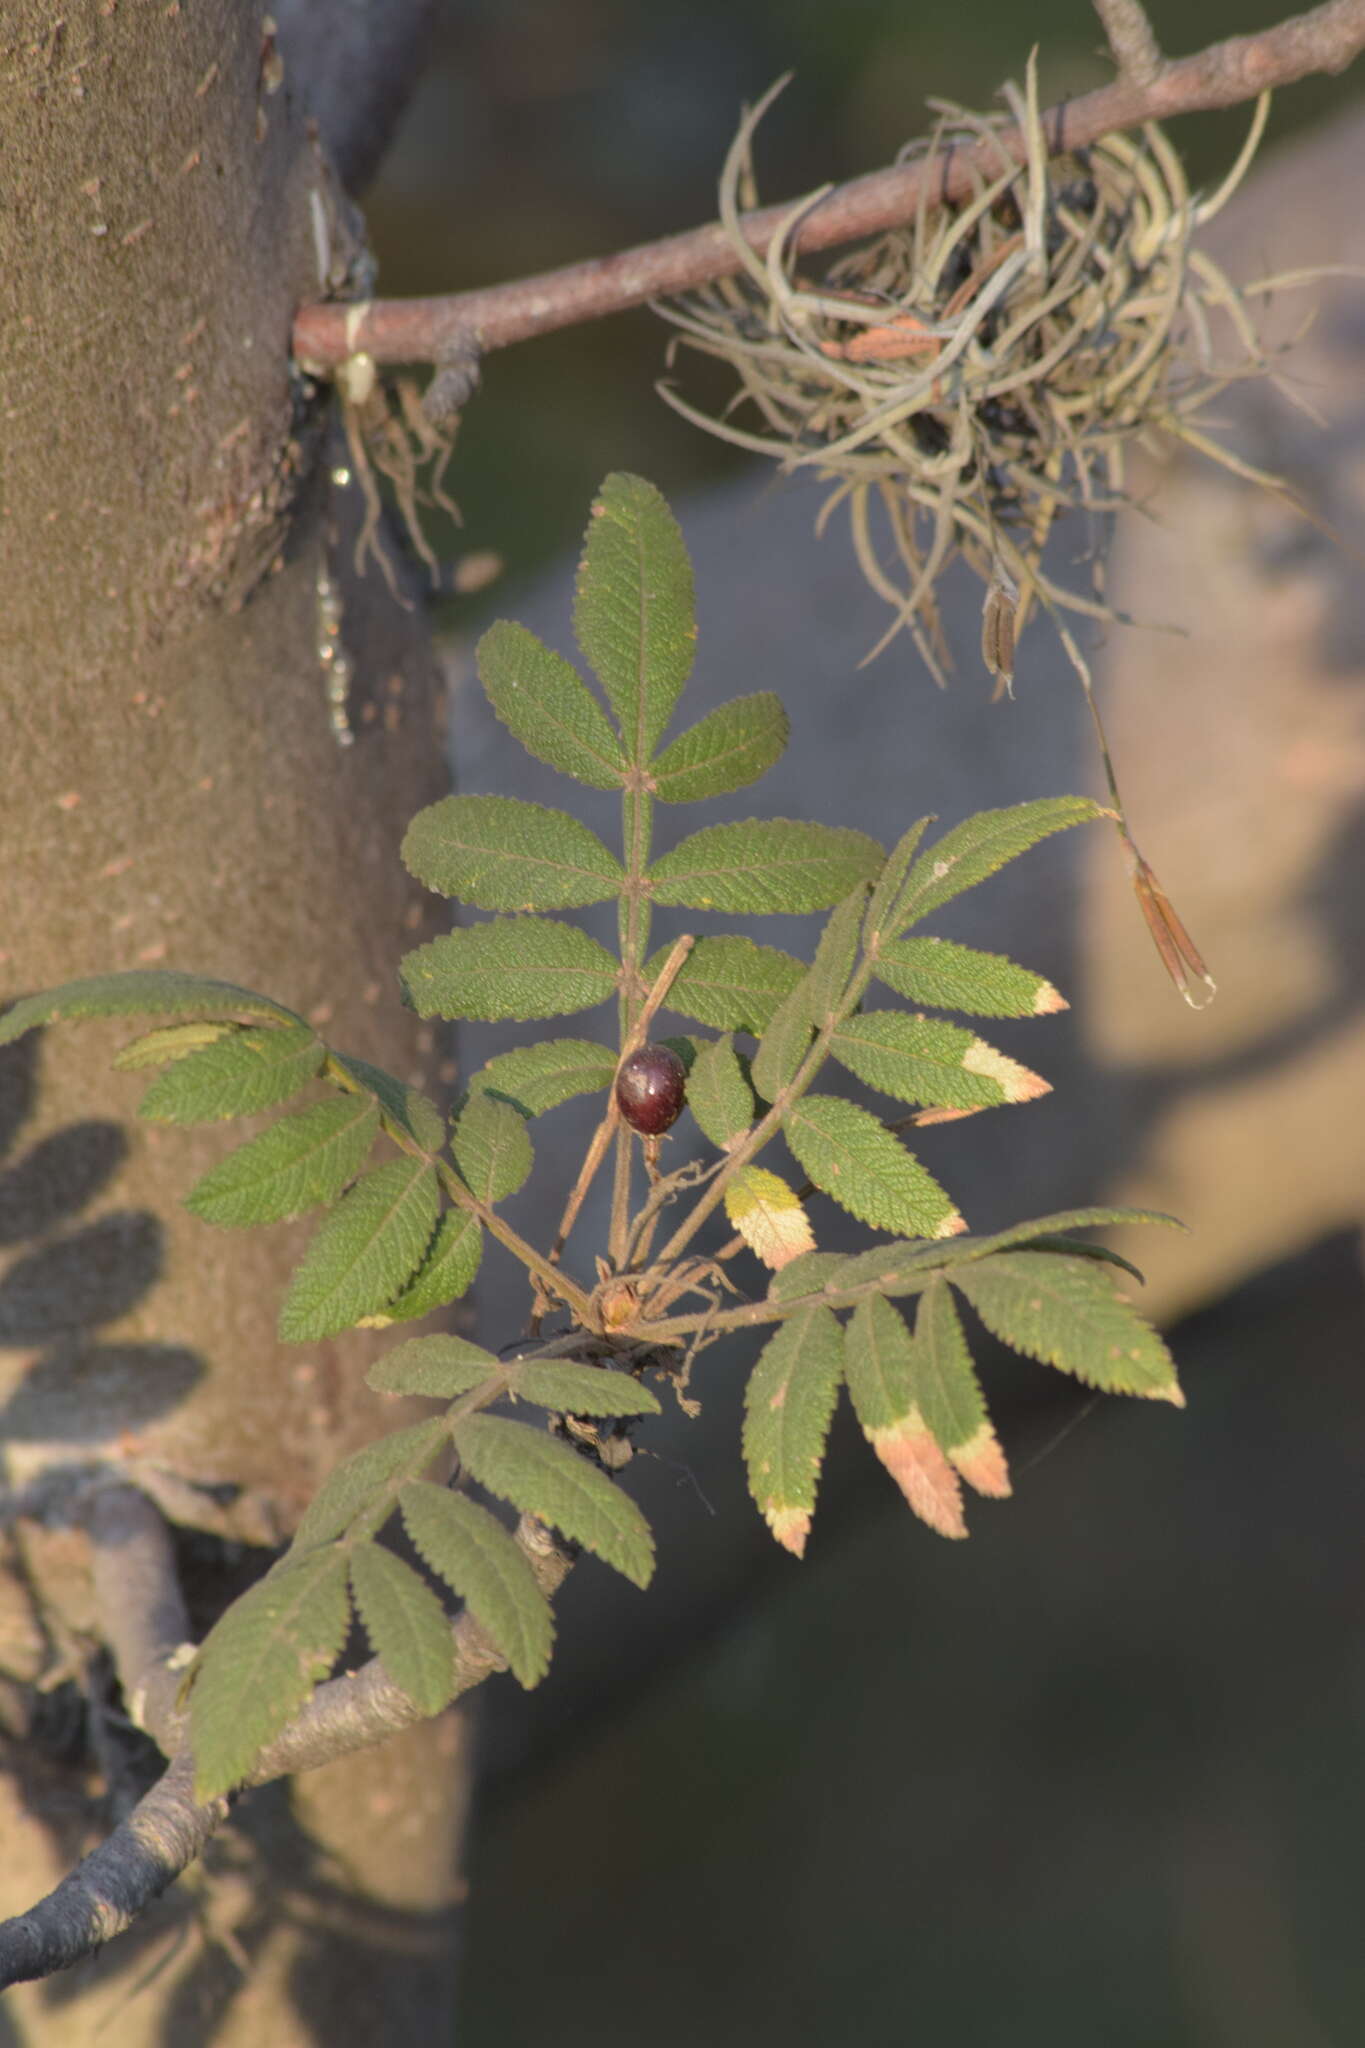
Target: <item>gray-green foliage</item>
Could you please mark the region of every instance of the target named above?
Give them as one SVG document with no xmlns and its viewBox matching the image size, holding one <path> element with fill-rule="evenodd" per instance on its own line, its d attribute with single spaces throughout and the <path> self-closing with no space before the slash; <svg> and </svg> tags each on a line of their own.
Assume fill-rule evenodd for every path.
<svg viewBox="0 0 1365 2048">
<path fill-rule="evenodd" d="M 354 1614 L 393 1679 L 422 1712 L 437 1712 L 458 1688 L 474 1636 L 529 1686 L 547 1670 L 554 1626 L 541 1570 L 549 1528 L 643 1587 L 654 1565 L 649 1526 L 615 1478 L 632 1434 L 684 1360 L 723 1332 L 771 1325 L 748 1384 L 742 1445 L 753 1497 L 780 1542 L 799 1554 L 807 1541 L 830 1420 L 845 1383 L 861 1428 L 914 1509 L 942 1534 L 965 1535 L 960 1482 L 999 1496 L 1009 1477 L 973 1368 L 960 1303 L 1012 1348 L 1105 1389 L 1179 1400 L 1169 1354 L 1129 1303 L 1124 1264 L 1073 1234 L 1121 1213 L 1080 1210 L 972 1238 L 953 1198 L 905 1143 L 905 1126 L 1027 1101 L 1047 1084 L 964 1025 L 885 1003 L 882 993 L 968 1016 L 1022 1018 L 1065 1007 L 1050 983 L 1011 961 L 912 928 L 1047 835 L 1099 815 L 1088 798 L 1054 798 L 970 817 L 934 841 L 920 819 L 888 854 L 858 830 L 763 816 L 701 827 L 655 857 L 654 804 L 696 802 L 750 785 L 782 754 L 787 716 L 770 691 L 740 697 L 667 737 L 696 651 L 691 571 L 679 531 L 659 494 L 637 477 L 610 476 L 595 501 L 577 585 L 573 626 L 598 688 L 519 625 L 496 624 L 479 643 L 479 674 L 495 714 L 532 754 L 583 784 L 621 794 L 621 840 L 610 846 L 568 811 L 480 792 L 442 799 L 412 820 L 401 853 L 423 884 L 484 916 L 414 950 L 400 968 L 405 1001 L 424 1018 L 551 1020 L 615 1003 L 615 1029 L 511 1047 L 468 1078 L 452 1119 L 416 1088 L 327 1043 L 290 1009 L 230 984 L 160 970 L 84 981 L 20 1002 L 0 1023 L 0 1042 L 71 1016 L 171 1017 L 122 1051 L 120 1068 L 151 1073 L 142 1113 L 172 1123 L 213 1121 L 297 1103 L 218 1162 L 186 1197 L 205 1221 L 232 1228 L 324 1211 L 281 1308 L 280 1335 L 298 1343 L 419 1320 L 467 1292 L 490 1234 L 523 1263 L 535 1288 L 531 1335 L 506 1359 L 450 1334 L 423 1334 L 395 1346 L 369 1372 L 375 1390 L 441 1404 L 349 1456 L 323 1483 L 280 1562 L 221 1618 L 199 1653 L 190 1698 L 201 1797 L 235 1785 L 339 1656 Z M 597 1095 L 604 1115 L 575 1193 L 614 1152 L 615 1192 L 608 1243 L 529 1246 L 502 1211 L 534 1169 L 532 1125 L 574 1097 Z M 704 1156 L 673 1171 L 651 1151 L 644 1202 L 633 1177 L 639 1154 L 610 1094 L 621 1055 L 651 1035 L 659 1004 L 701 1030 L 676 1039 Z M 704 913 L 829 912 L 808 961 L 723 930 L 657 938 L 662 908 Z M 892 1239 L 850 1256 L 820 1251 L 804 1205 L 823 1197 Z M 620 902 L 616 951 L 552 913 L 612 899 Z M 829 1089 L 841 1069 L 915 1114 L 884 1115 Z M 527 1519 L 520 1532 L 460 1490 L 465 1478 Z M 807 1182 L 798 1188 L 755 1159 L 781 1142 Z M 400 1523 L 427 1576 L 383 1542 Z M 735 1275 L 736 1296 L 707 1291 L 706 1272 Z M 564 1326 L 539 1342 L 547 1313 Z"/>
</svg>

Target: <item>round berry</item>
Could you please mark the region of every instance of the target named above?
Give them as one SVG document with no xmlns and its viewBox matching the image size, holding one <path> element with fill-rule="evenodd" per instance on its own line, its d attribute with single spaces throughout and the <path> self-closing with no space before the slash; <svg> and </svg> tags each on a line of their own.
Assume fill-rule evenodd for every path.
<svg viewBox="0 0 1365 2048">
<path fill-rule="evenodd" d="M 686 1070 L 680 1058 L 665 1045 L 651 1044 L 643 1047 L 624 1061 L 618 1071 L 615 1087 L 616 1105 L 623 1119 L 634 1129 L 650 1137 L 664 1132 L 674 1123 L 684 1107 L 686 1096 Z"/>
</svg>

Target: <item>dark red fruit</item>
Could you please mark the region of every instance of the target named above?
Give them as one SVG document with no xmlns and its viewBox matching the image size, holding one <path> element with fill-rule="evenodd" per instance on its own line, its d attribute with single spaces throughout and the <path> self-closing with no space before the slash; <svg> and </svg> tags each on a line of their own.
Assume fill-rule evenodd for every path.
<svg viewBox="0 0 1365 2048">
<path fill-rule="evenodd" d="M 665 1045 L 652 1044 L 641 1048 L 624 1061 L 618 1072 L 615 1088 L 615 1098 L 620 1115 L 631 1127 L 645 1135 L 654 1136 L 666 1131 L 682 1112 L 686 1097 L 686 1070 L 680 1058 Z"/>
</svg>

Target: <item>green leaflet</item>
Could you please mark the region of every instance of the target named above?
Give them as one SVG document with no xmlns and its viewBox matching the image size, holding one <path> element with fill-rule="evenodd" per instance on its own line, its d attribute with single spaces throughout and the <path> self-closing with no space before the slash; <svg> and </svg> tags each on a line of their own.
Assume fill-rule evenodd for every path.
<svg viewBox="0 0 1365 2048">
<path fill-rule="evenodd" d="M 965 1027 L 892 1011 L 869 1011 L 849 1017 L 832 1036 L 829 1050 L 842 1065 L 873 1087 L 904 1102 L 964 1109 L 992 1107 L 1007 1100 L 1006 1088 L 988 1067 L 974 1071 L 968 1064 L 981 1041 Z"/>
<path fill-rule="evenodd" d="M 231 1024 L 209 1020 L 201 1020 L 181 1024 L 159 1027 L 124 1046 L 113 1058 L 111 1065 L 118 1071 L 135 1071 L 183 1058 L 231 1033 L 234 1028 Z"/>
<path fill-rule="evenodd" d="M 809 978 L 807 974 L 778 1005 L 761 1037 L 751 1068 L 754 1087 L 764 1102 L 772 1103 L 795 1076 L 811 1046 L 814 1024 L 811 1009 Z"/>
<path fill-rule="evenodd" d="M 877 871 L 883 857 L 878 843 L 859 831 L 782 819 L 753 820 L 707 827 L 691 835 L 653 865 L 650 874 L 651 892 L 656 903 L 739 913 L 804 912 L 829 908 Z"/>
<path fill-rule="evenodd" d="M 579 645 L 595 672 L 618 719 L 630 762 L 644 767 L 656 747 L 692 666 L 696 635 L 691 564 L 678 527 L 661 494 L 647 481 L 624 472 L 607 476 L 592 506 L 576 587 L 573 624 Z"/>
<path fill-rule="evenodd" d="M 527 1558 L 495 1517 L 462 1495 L 428 1482 L 415 1481 L 402 1488 L 399 1504 L 408 1534 L 425 1563 L 450 1585 L 497 1648 L 520 1683 L 530 1689 L 548 1670 L 554 1632 L 552 1610 L 537 1583 Z"/>
<path fill-rule="evenodd" d="M 1087 797 L 1058 797 L 978 813 L 966 819 L 920 856 L 910 871 L 899 900 L 884 926 L 892 936 L 989 876 L 1047 836 L 1104 815 L 1100 806 Z"/>
<path fill-rule="evenodd" d="M 372 1540 L 355 1545 L 350 1556 L 350 1584 L 355 1606 L 375 1652 L 391 1679 L 425 1715 L 434 1715 L 447 1705 L 454 1692 L 454 1646 L 451 1625 L 437 1597 L 410 1566 Z"/>
<path fill-rule="evenodd" d="M 452 932 L 406 954 L 399 972 L 410 1002 L 420 1016 L 492 1020 L 552 1017 L 591 1007 L 615 993 L 619 964 L 600 944 L 578 929 L 555 920 L 529 917 L 501 919 Z"/>
<path fill-rule="evenodd" d="M 956 1268 L 983 1260 L 1001 1249 L 1018 1245 L 1045 1246 L 1090 1261 L 1111 1261 L 1114 1257 L 1102 1247 L 1086 1245 L 1053 1232 L 1124 1221 L 1173 1224 L 1175 1220 L 1156 1212 L 1097 1209 L 1071 1211 L 1029 1221 L 989 1237 L 956 1236 L 946 1242 L 896 1242 L 875 1246 L 862 1253 L 836 1258 L 831 1269 L 810 1265 L 814 1287 L 826 1292 L 832 1307 L 855 1306 L 870 1294 L 902 1295 L 922 1292 L 942 1274 L 952 1275 Z M 806 1290 L 798 1285 L 804 1267 L 793 1266 L 791 1276 L 784 1275 L 783 1299 L 792 1299 Z"/>
<path fill-rule="evenodd" d="M 846 1254 L 811 1251 L 802 1255 L 774 1276 L 768 1290 L 769 1296 L 776 1301 L 792 1300 L 820 1290 L 831 1275 L 846 1263 Z"/>
<path fill-rule="evenodd" d="M 915 1395 L 922 1413 L 936 1440 L 956 1468 L 980 1493 L 1003 1498 L 1011 1492 L 1008 1469 L 991 1424 L 949 1285 L 937 1279 L 921 1295 L 914 1332 Z"/>
<path fill-rule="evenodd" d="M 295 1533 L 288 1557 L 297 1560 L 346 1533 L 359 1518 L 367 1517 L 376 1530 L 391 1511 L 400 1486 L 426 1469 L 448 1441 L 448 1428 L 444 1417 L 435 1417 L 391 1432 L 358 1448 L 330 1472 L 308 1506 Z"/>
<path fill-rule="evenodd" d="M 911 1337 L 901 1316 L 884 1298 L 873 1296 L 861 1303 L 846 1327 L 845 1375 L 858 1422 L 868 1436 L 900 1427 L 917 1409 Z"/>
<path fill-rule="evenodd" d="M 617 1057 L 607 1046 L 581 1039 L 552 1039 L 494 1056 L 471 1078 L 471 1091 L 499 1096 L 513 1104 L 525 1117 L 537 1116 L 575 1096 L 607 1090 L 614 1079 Z"/>
<path fill-rule="evenodd" d="M 696 1058 L 688 1078 L 688 1106 L 705 1136 L 722 1151 L 751 1127 L 755 1112 L 754 1095 L 728 1035 L 707 1044 Z"/>
<path fill-rule="evenodd" d="M 406 1340 L 384 1355 L 366 1374 L 367 1384 L 376 1390 L 452 1401 L 499 1376 L 504 1369 L 500 1360 L 482 1347 L 455 1336 L 440 1334 Z"/>
<path fill-rule="evenodd" d="M 992 1334 L 1017 1351 L 1069 1373 L 1103 1391 L 1128 1393 L 1184 1405 L 1170 1354 L 1159 1336 L 1116 1287 L 1107 1269 L 1093 1261 L 1045 1252 L 1012 1250 L 951 1271 L 952 1284 L 964 1294 Z"/>
<path fill-rule="evenodd" d="M 885 936 L 888 925 L 888 915 L 893 909 L 924 833 L 932 819 L 926 816 L 917 821 L 905 832 L 887 857 L 873 887 L 867 907 L 864 929 L 868 943 L 878 934 Z"/>
<path fill-rule="evenodd" d="M 782 1122 L 788 1146 L 814 1183 L 855 1216 L 875 1227 L 934 1239 L 954 1235 L 962 1228 L 962 1220 L 946 1193 L 915 1157 L 868 1112 L 844 1099 L 809 1093 L 796 1102 Z"/>
<path fill-rule="evenodd" d="M 651 764 L 650 774 L 654 792 L 661 801 L 673 803 L 699 800 L 732 791 L 758 780 L 785 750 L 790 724 L 780 700 L 772 692 L 761 692 L 724 704 L 681 735 Z"/>
<path fill-rule="evenodd" d="M 429 1244 L 440 1199 L 435 1171 L 425 1160 L 404 1158 L 371 1169 L 344 1197 L 320 1225 L 301 1263 L 296 1269 L 279 1318 L 280 1336 L 287 1342 L 305 1342 L 328 1336 L 355 1325 L 359 1318 L 383 1309 L 408 1282 Z"/>
<path fill-rule="evenodd" d="M 317 1683 L 327 1677 L 343 1645 L 349 1620 L 346 1556 L 338 1551 L 321 1551 L 296 1565 L 272 1571 L 226 1610 L 201 1647 L 190 1698 L 190 1721 L 196 1766 L 195 1795 L 201 1802 L 217 1798 L 245 1780 L 262 1749 L 280 1732 Z"/>
<path fill-rule="evenodd" d="M 619 789 L 628 766 L 619 742 L 595 698 L 570 664 L 522 626 L 499 620 L 481 637 L 476 653 L 478 673 L 495 714 L 531 754 L 592 788 Z"/>
<path fill-rule="evenodd" d="M 533 1149 L 526 1122 L 518 1109 L 498 1096 L 480 1093 L 471 1096 L 457 1119 L 451 1138 L 451 1153 L 464 1182 L 481 1202 L 492 1205 L 516 1192 L 529 1176 L 533 1163 Z"/>
<path fill-rule="evenodd" d="M 376 1101 L 385 1119 L 410 1137 L 430 1154 L 441 1150 L 445 1140 L 445 1125 L 442 1116 L 430 1099 L 415 1088 L 368 1062 L 329 1050 L 328 1064 Z"/>
<path fill-rule="evenodd" d="M 188 1124 L 219 1121 L 260 1111 L 292 1096 L 320 1073 L 326 1050 L 308 1025 L 276 1025 L 236 1030 L 161 1069 L 145 1091 L 139 1106 L 140 1115 L 149 1120 Z"/>
<path fill-rule="evenodd" d="M 569 1361 L 510 1360 L 505 1368 L 509 1391 L 527 1401 L 555 1412 L 596 1417 L 655 1415 L 661 1411 L 653 1393 L 627 1373 Z"/>
<path fill-rule="evenodd" d="M 743 1449 L 751 1494 L 778 1542 L 798 1556 L 803 1555 L 814 1509 L 817 1481 L 843 1366 L 843 1333 L 834 1315 L 818 1307 L 783 1323 L 765 1345 L 746 1386 Z"/>
<path fill-rule="evenodd" d="M 222 1226 L 242 1227 L 294 1217 L 317 1205 L 333 1201 L 362 1165 L 379 1130 L 379 1111 L 372 1100 L 348 1096 L 323 1102 L 284 1117 L 264 1133 L 235 1150 L 209 1171 L 186 1196 L 186 1206 L 203 1220 Z"/>
<path fill-rule="evenodd" d="M 37 1025 L 88 1017 L 206 1012 L 258 1018 L 302 1025 L 304 1020 L 283 1005 L 227 982 L 160 969 L 110 974 L 76 980 L 23 999 L 0 1018 L 0 1045 L 9 1044 Z"/>
<path fill-rule="evenodd" d="M 1114 1208 L 1083 1208 L 1025 1221 L 988 1236 L 956 1235 L 950 1243 L 879 1246 L 848 1259 L 839 1274 L 839 1285 L 851 1284 L 884 1268 L 888 1278 L 894 1270 L 944 1270 L 975 1262 L 1014 1247 L 1032 1248 L 1052 1238 L 1064 1243 L 1066 1232 L 1115 1224 L 1149 1223 L 1184 1228 L 1175 1219 L 1161 1212 Z M 1112 1258 L 1102 1246 L 1066 1245 L 1067 1251 L 1077 1256 Z"/>
<path fill-rule="evenodd" d="M 972 1015 L 1007 1017 L 1053 1014 L 1068 1006 L 1051 983 L 1003 956 L 923 935 L 883 944 L 875 966 L 879 980 L 911 1001 Z"/>
<path fill-rule="evenodd" d="M 460 1458 L 475 1481 L 522 1511 L 554 1525 L 571 1541 L 580 1543 L 641 1588 L 647 1585 L 654 1569 L 653 1541 L 646 1522 L 632 1501 L 602 1473 L 566 1445 L 529 1426 L 478 1413 L 457 1424 L 453 1434 Z"/>
<path fill-rule="evenodd" d="M 626 874 L 619 861 L 590 829 L 568 814 L 509 796 L 448 796 L 418 813 L 409 826 L 400 853 L 410 872 L 429 889 L 482 910 L 533 911 L 578 907 L 616 898 Z"/>
<path fill-rule="evenodd" d="M 669 992 L 666 1007 L 711 1027 L 760 1033 L 767 1025 L 781 1000 L 802 977 L 805 969 L 793 956 L 738 936 L 702 937 L 686 959 Z M 658 977 L 670 949 L 665 945 L 649 960 L 644 971 L 647 983 Z"/>
<path fill-rule="evenodd" d="M 694 1035 L 669 1035 L 657 1041 L 675 1053 L 680 1060 L 689 1079 L 695 1064 L 701 1053 L 709 1042 Z"/>
<path fill-rule="evenodd" d="M 419 1267 L 404 1290 L 368 1321 L 379 1324 L 414 1320 L 461 1297 L 469 1289 L 477 1273 L 482 1254 L 483 1234 L 479 1220 L 467 1211 L 448 1209 L 442 1214 Z"/>
<path fill-rule="evenodd" d="M 920 1408 L 915 1342 L 898 1312 L 886 1300 L 875 1297 L 861 1304 L 847 1327 L 846 1375 L 857 1418 L 879 1458 L 894 1478 L 912 1509 L 931 1527 L 946 1537 L 961 1538 L 967 1534 L 959 1481 Z"/>
<path fill-rule="evenodd" d="M 866 900 L 865 887 L 859 884 L 831 914 L 821 937 L 810 969 L 777 1008 L 764 1033 L 753 1066 L 754 1086 L 765 1101 L 772 1103 L 794 1077 L 809 1047 L 812 1031 L 830 1021 L 840 1008 L 858 952 L 859 936 Z"/>
</svg>

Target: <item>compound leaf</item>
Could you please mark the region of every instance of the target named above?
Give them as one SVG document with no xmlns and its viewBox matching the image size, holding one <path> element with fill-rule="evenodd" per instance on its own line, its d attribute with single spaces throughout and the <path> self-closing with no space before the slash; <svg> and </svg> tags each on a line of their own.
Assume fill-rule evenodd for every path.
<svg viewBox="0 0 1365 2048">
<path fill-rule="evenodd" d="M 656 903 L 739 913 L 804 912 L 829 908 L 878 870 L 883 857 L 881 848 L 869 836 L 851 829 L 780 819 L 755 820 L 707 827 L 691 835 L 653 865 L 650 875 L 651 892 Z"/>
<path fill-rule="evenodd" d="M 597 835 L 568 813 L 506 796 L 451 795 L 417 813 L 402 842 L 401 857 L 411 873 L 429 889 L 482 910 L 533 911 L 578 907 L 616 898 L 625 870 Z"/>
<path fill-rule="evenodd" d="M 665 1007 L 704 1024 L 724 1030 L 744 1030 L 757 1035 L 765 1029 L 782 999 L 800 981 L 805 971 L 801 962 L 791 955 L 738 936 L 725 935 L 700 939 L 683 964 L 670 989 Z M 651 958 L 643 973 L 647 983 L 657 978 L 671 949 L 664 946 Z"/>
<path fill-rule="evenodd" d="M 379 1112 L 373 1100 L 345 1097 L 326 1101 L 284 1117 L 264 1133 L 235 1150 L 209 1171 L 186 1196 L 186 1206 L 203 1220 L 222 1226 L 240 1227 L 294 1217 L 319 1204 L 332 1202 L 363 1164 L 379 1131 Z"/>
<path fill-rule="evenodd" d="M 437 1714 L 454 1694 L 454 1647 L 451 1625 L 438 1598 L 412 1567 L 372 1540 L 356 1544 L 350 1552 L 350 1584 L 355 1606 L 375 1652 L 391 1679 L 425 1715 Z"/>
<path fill-rule="evenodd" d="M 1096 1388 L 1184 1404 L 1171 1357 L 1163 1341 L 1115 1285 L 1108 1268 L 1091 1260 L 1055 1253 L 1021 1250 L 1000 1253 L 950 1271 L 951 1283 L 964 1294 L 991 1333 L 1017 1351 L 1069 1373 Z"/>
<path fill-rule="evenodd" d="M 525 1117 L 537 1116 L 578 1095 L 603 1091 L 612 1085 L 617 1063 L 616 1055 L 604 1045 L 580 1039 L 552 1039 L 494 1056 L 471 1078 L 471 1092 L 494 1095 L 511 1102 Z"/>
<path fill-rule="evenodd" d="M 202 1645 L 190 1697 L 190 1718 L 196 1767 L 195 1796 L 203 1802 L 222 1795 L 246 1779 L 261 1750 L 278 1734 L 319 1682 L 328 1675 L 342 1647 L 349 1620 L 346 1556 L 339 1551 L 322 1551 L 295 1565 L 273 1571 L 228 1608 Z"/>
<path fill-rule="evenodd" d="M 322 1222 L 294 1275 L 279 1318 L 280 1335 L 285 1341 L 304 1342 L 328 1336 L 354 1325 L 360 1317 L 382 1310 L 407 1283 L 427 1248 L 437 1216 L 439 1195 L 435 1172 L 425 1160 L 406 1158 L 387 1162 L 364 1175 Z"/>
<path fill-rule="evenodd" d="M 469 1473 L 478 1483 L 523 1511 L 555 1526 L 572 1541 L 580 1543 L 640 1587 L 647 1585 L 653 1570 L 653 1542 L 647 1525 L 635 1504 L 602 1473 L 566 1445 L 529 1426 L 478 1413 L 458 1423 L 454 1431 L 456 1448 Z"/>
<path fill-rule="evenodd" d="M 914 1002 L 973 1015 L 1009 1017 L 1054 1014 L 1069 1007 L 1053 984 L 1003 956 L 937 938 L 920 936 L 884 943 L 879 952 L 876 965 L 877 977 L 898 993 Z"/>
<path fill-rule="evenodd" d="M 465 1496 L 429 1482 L 413 1481 L 401 1489 L 400 1506 L 406 1530 L 423 1561 L 452 1587 L 507 1662 L 522 1686 L 532 1688 L 548 1670 L 554 1632 L 552 1611 L 523 1552 L 494 1516 Z"/>
<path fill-rule="evenodd" d="M 403 960 L 399 972 L 410 1002 L 420 1016 L 486 1020 L 544 1018 L 593 1007 L 616 991 L 619 964 L 606 949 L 579 929 L 550 918 L 503 918 L 452 932 L 412 951 Z"/>
<path fill-rule="evenodd" d="M 758 780 L 785 750 L 790 724 L 780 700 L 772 692 L 759 692 L 724 704 L 679 736 L 649 768 L 655 794 L 663 801 L 676 803 L 699 800 L 732 791 Z"/>
<path fill-rule="evenodd" d="M 531 754 L 592 788 L 619 789 L 628 766 L 617 738 L 595 698 L 570 664 L 521 625 L 501 620 L 489 628 L 478 644 L 475 657 L 483 687 L 495 714 Z"/>
<path fill-rule="evenodd" d="M 169 970 L 147 969 L 82 978 L 20 1000 L 0 1020 L 0 1044 L 9 1044 L 37 1025 L 88 1017 L 206 1012 L 266 1019 L 302 1025 L 303 1019 L 281 1004 L 231 983 Z"/>
<path fill-rule="evenodd" d="M 696 636 L 692 571 L 681 533 L 662 495 L 647 481 L 624 472 L 607 476 L 592 506 L 576 587 L 573 625 L 579 645 L 595 672 L 620 723 L 628 758 L 643 767 L 657 745 L 693 663 Z"/>
<path fill-rule="evenodd" d="M 873 1227 L 931 1238 L 955 1236 L 964 1228 L 963 1219 L 939 1184 L 912 1154 L 867 1111 L 843 1098 L 808 1094 L 795 1103 L 782 1124 L 789 1147 L 812 1181 L 848 1211 Z"/>
<path fill-rule="evenodd" d="M 515 1106 L 495 1095 L 476 1093 L 471 1096 L 456 1121 L 451 1138 L 451 1152 L 463 1180 L 480 1201 L 491 1205 L 515 1193 L 525 1183 L 533 1164 L 533 1149 L 525 1118 Z"/>
<path fill-rule="evenodd" d="M 803 1555 L 814 1510 L 817 1481 L 843 1366 L 844 1335 L 836 1318 L 822 1307 L 793 1316 L 766 1342 L 746 1388 L 743 1450 L 751 1494 L 778 1542 L 797 1556 Z"/>
</svg>

